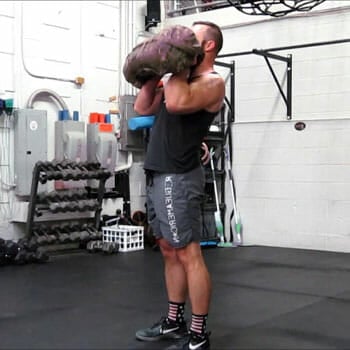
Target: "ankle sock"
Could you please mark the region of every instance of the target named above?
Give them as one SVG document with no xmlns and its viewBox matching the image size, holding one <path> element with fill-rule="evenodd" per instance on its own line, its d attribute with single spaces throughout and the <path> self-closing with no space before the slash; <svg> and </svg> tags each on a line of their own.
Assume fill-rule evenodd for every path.
<svg viewBox="0 0 350 350">
<path fill-rule="evenodd" d="M 190 331 L 195 333 L 197 334 L 201 334 L 201 335 L 206 333 L 206 325 L 208 314 L 204 315 L 200 315 L 192 314 L 191 324 L 190 329 Z"/>
<path fill-rule="evenodd" d="M 184 321 L 184 314 L 185 304 L 184 302 L 182 303 L 168 301 L 168 315 L 167 319 L 174 322 L 179 323 L 183 323 Z"/>
</svg>

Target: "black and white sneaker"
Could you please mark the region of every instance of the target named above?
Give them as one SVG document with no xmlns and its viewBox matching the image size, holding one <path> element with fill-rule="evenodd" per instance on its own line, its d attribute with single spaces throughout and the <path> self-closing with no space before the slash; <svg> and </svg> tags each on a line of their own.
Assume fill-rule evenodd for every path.
<svg viewBox="0 0 350 350">
<path fill-rule="evenodd" d="M 188 337 L 183 338 L 180 340 L 175 344 L 167 348 L 167 350 L 174 350 L 178 349 L 187 350 L 209 350 L 210 348 L 210 339 L 209 341 L 210 332 L 203 334 L 198 334 L 193 332 L 189 332 L 187 336 Z"/>
<path fill-rule="evenodd" d="M 159 321 L 152 326 L 148 328 L 140 330 L 136 332 L 136 339 L 144 341 L 155 341 L 163 339 L 179 339 L 184 337 L 188 334 L 186 322 L 181 323 L 177 323 L 172 321 L 165 317 L 162 317 Z"/>
</svg>

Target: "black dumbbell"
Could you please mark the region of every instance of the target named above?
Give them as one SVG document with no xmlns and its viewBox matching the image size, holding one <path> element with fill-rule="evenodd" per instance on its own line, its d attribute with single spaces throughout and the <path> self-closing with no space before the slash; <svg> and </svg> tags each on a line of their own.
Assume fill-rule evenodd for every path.
<svg viewBox="0 0 350 350">
<path fill-rule="evenodd" d="M 101 239 L 102 237 L 102 233 L 101 233 L 92 225 L 87 225 L 85 228 L 90 234 L 91 239 L 96 240 Z"/>
<path fill-rule="evenodd" d="M 33 229 L 33 237 L 35 237 L 35 240 L 39 246 L 49 244 L 51 244 L 53 240 L 53 237 L 47 235 L 45 231 L 38 227 L 37 227 Z"/>
<path fill-rule="evenodd" d="M 63 175 L 59 168 L 53 163 L 55 162 L 45 162 L 45 166 L 44 168 L 48 176 L 49 181 L 50 180 L 54 179 L 55 180 L 62 179 Z"/>
<path fill-rule="evenodd" d="M 11 240 L 5 240 L 5 251 L 8 259 L 12 261 L 20 250 L 20 249 L 19 245 L 15 242 Z"/>
<path fill-rule="evenodd" d="M 84 227 L 85 226 L 80 225 L 76 225 L 77 227 L 77 232 L 79 232 L 79 238 L 81 243 L 86 243 L 91 240 L 91 236 L 90 232 L 87 231 Z"/>
<path fill-rule="evenodd" d="M 69 229 L 67 229 L 66 225 L 62 225 L 55 227 L 55 228 L 52 232 L 55 234 L 58 239 L 59 242 L 65 244 L 63 243 L 67 243 L 71 242 Z"/>
<path fill-rule="evenodd" d="M 87 251 L 93 253 L 103 250 L 102 249 L 103 242 L 100 240 L 91 240 L 93 241 L 89 241 L 86 247 Z"/>
<path fill-rule="evenodd" d="M 61 175 L 61 178 L 65 181 L 75 179 L 76 173 L 73 162 L 69 160 L 64 160 L 61 162 L 53 162 L 53 165 Z"/>
<path fill-rule="evenodd" d="M 101 168 L 101 163 L 97 162 L 86 162 L 86 166 L 88 169 L 89 170 L 96 170 Z"/>
<path fill-rule="evenodd" d="M 35 254 L 33 261 L 36 263 L 44 263 L 48 261 L 49 259 L 49 255 L 46 253 L 39 250 L 33 254 Z"/>
<path fill-rule="evenodd" d="M 17 243 L 22 248 L 20 249 L 25 250 L 33 252 L 37 251 L 39 245 L 38 244 L 36 241 L 37 240 L 34 240 L 26 238 L 20 238 Z"/>
<path fill-rule="evenodd" d="M 50 244 L 52 239 L 41 230 L 41 229 L 37 227 L 35 228 L 34 228 L 32 232 L 33 232 L 33 236 L 35 239 L 35 240 L 39 246 Z"/>
<path fill-rule="evenodd" d="M 43 226 L 38 226 L 39 233 L 43 235 L 47 238 L 47 242 L 48 244 L 52 244 L 56 242 L 57 241 L 57 237 L 51 232 L 51 227 L 49 227 L 42 225 Z"/>
<path fill-rule="evenodd" d="M 114 242 L 103 242 L 102 245 L 102 249 L 101 247 L 102 252 L 106 254 L 110 254 L 117 253 L 119 250 L 119 244 Z"/>
<path fill-rule="evenodd" d="M 23 265 L 27 263 L 28 263 L 28 255 L 30 254 L 34 254 L 36 253 L 25 251 L 27 250 L 20 250 L 17 254 L 14 259 L 14 263 L 18 265 Z"/>
<path fill-rule="evenodd" d="M 76 173 L 75 178 L 78 180 L 84 180 L 89 178 L 89 171 L 83 164 L 83 163 L 74 162 L 72 165 L 73 166 Z"/>
<path fill-rule="evenodd" d="M 79 225 L 73 224 L 69 224 L 68 226 L 67 224 L 65 229 L 68 233 L 69 232 L 70 241 L 73 242 L 79 242 L 80 240 L 80 234 Z"/>
<path fill-rule="evenodd" d="M 5 246 L 5 240 L 1 239 L 0 240 L 0 266 L 6 265 L 7 263 L 7 258 Z"/>
</svg>

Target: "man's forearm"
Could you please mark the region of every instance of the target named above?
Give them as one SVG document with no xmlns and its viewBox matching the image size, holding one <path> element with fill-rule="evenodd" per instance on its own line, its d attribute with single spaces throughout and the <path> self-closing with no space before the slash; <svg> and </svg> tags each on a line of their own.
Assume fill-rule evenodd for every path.
<svg viewBox="0 0 350 350">
<path fill-rule="evenodd" d="M 158 97 L 157 98 L 158 92 L 157 87 L 160 80 L 160 78 L 156 78 L 148 80 L 144 85 L 143 85 L 138 94 L 135 101 L 134 108 L 137 113 L 145 115 L 145 114 L 149 114 L 150 111 L 153 110 L 154 105 Z"/>
</svg>

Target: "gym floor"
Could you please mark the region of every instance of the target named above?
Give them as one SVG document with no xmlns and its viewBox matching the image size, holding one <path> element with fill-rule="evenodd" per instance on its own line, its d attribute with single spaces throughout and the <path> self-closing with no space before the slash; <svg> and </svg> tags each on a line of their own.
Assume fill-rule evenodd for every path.
<svg viewBox="0 0 350 350">
<path fill-rule="evenodd" d="M 135 330 L 154 324 L 167 310 L 167 301 L 164 289 L 161 254 L 147 247 L 143 251 L 123 253 L 110 256 L 82 252 L 52 256 L 49 262 L 41 265 L 7 266 L 0 268 L 0 286 L 0 349 L 164 349 L 170 342 L 147 343 L 137 341 L 134 336 Z M 212 332 L 211 341 L 213 349 L 350 349 L 350 254 L 254 246 L 234 248 L 213 248 L 203 250 L 213 281 L 213 297 L 207 326 Z M 191 315 L 187 309 L 187 319 Z"/>
</svg>

